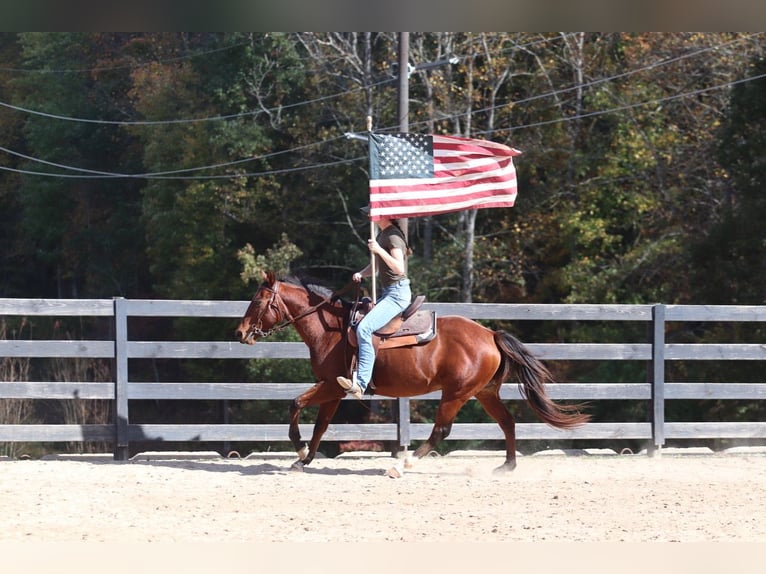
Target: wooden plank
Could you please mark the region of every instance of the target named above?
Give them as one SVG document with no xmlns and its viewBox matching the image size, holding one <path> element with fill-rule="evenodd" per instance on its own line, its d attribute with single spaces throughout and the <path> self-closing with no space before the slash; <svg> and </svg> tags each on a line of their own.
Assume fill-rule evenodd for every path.
<svg viewBox="0 0 766 574">
<path fill-rule="evenodd" d="M 536 357 L 545 360 L 651 360 L 652 346 L 647 343 L 526 343 L 525 345 Z"/>
<path fill-rule="evenodd" d="M 564 304 L 513 304 L 491 303 L 447 303 L 425 302 L 422 308 L 436 311 L 438 316 L 453 315 L 458 315 L 474 319 L 518 320 L 577 320 L 590 321 L 594 320 L 613 321 L 651 321 L 651 305 L 622 305 Z"/>
<path fill-rule="evenodd" d="M 150 341 L 128 341 L 128 354 L 130 358 L 159 358 L 182 359 L 205 358 L 230 359 L 250 359 L 269 358 L 306 359 L 310 357 L 308 348 L 303 342 L 260 342 L 254 345 L 243 345 L 234 341 L 229 342 L 213 341 L 201 342 L 185 341 L 154 342 Z M 610 344 L 592 343 L 540 343 L 526 345 L 529 350 L 538 357 L 545 360 L 648 360 L 651 356 L 651 345 L 643 343 L 614 343 Z"/>
<path fill-rule="evenodd" d="M 38 424 L 36 425 L 0 425 L 0 442 L 73 442 L 106 441 L 110 442 L 114 440 L 114 426 L 102 424 L 70 425 L 46 425 Z"/>
<path fill-rule="evenodd" d="M 0 382 L 0 399 L 104 399 L 109 400 L 114 399 L 114 383 L 110 382 Z"/>
<path fill-rule="evenodd" d="M 665 383 L 665 393 L 666 399 L 710 399 L 733 400 L 766 400 L 766 383 Z"/>
<path fill-rule="evenodd" d="M 128 385 L 128 392 L 130 400 L 292 400 L 313 386 L 312 383 L 222 383 L 190 382 L 173 383 L 157 382 L 133 382 Z M 548 395 L 555 400 L 646 400 L 650 398 L 650 385 L 646 383 L 554 383 L 546 386 Z M 506 383 L 501 389 L 500 397 L 504 400 L 524 400 L 515 383 Z M 431 393 L 410 397 L 419 400 L 438 400 L 442 397 L 440 390 Z M 371 400 L 388 400 L 395 398 L 382 395 L 372 395 Z"/>
<path fill-rule="evenodd" d="M 585 439 L 652 439 L 651 423 L 591 423 L 577 429 L 565 430 L 555 429 L 543 423 L 521 423 L 516 425 L 516 434 L 517 440 L 562 440 Z M 504 436 L 499 426 L 494 423 L 455 423 L 452 427 L 448 440 L 503 440 Z M 416 440 L 426 440 L 430 434 L 433 425 L 424 423 L 411 424 L 411 437 Z"/>
<path fill-rule="evenodd" d="M 667 344 L 665 347 L 666 352 L 665 356 L 666 360 L 766 360 L 766 344 L 714 344 Z"/>
<path fill-rule="evenodd" d="M 554 383 L 546 385 L 546 390 L 550 398 L 557 400 L 646 400 L 651 398 L 651 391 L 649 383 Z M 508 382 L 501 387 L 500 396 L 501 400 L 518 401 L 524 400 L 516 383 Z M 410 397 L 416 400 L 440 400 L 442 391 L 434 391 L 426 394 Z M 372 398 L 385 399 L 389 398 L 382 395 L 376 395 Z"/>
<path fill-rule="evenodd" d="M 310 354 L 307 346 L 301 342 L 261 342 L 254 345 L 246 345 L 233 341 L 229 342 L 215 341 L 200 342 L 178 341 L 161 342 L 141 341 L 129 341 L 127 345 L 127 353 L 130 358 L 154 358 L 187 359 L 213 358 L 218 359 L 249 359 L 272 358 L 308 359 Z"/>
<path fill-rule="evenodd" d="M 288 424 L 190 425 L 130 424 L 129 429 L 130 441 L 153 441 L 176 442 L 199 441 L 204 442 L 237 441 L 267 442 L 271 441 L 288 442 Z M 623 439 L 651 439 L 651 423 L 592 423 L 573 430 L 559 430 L 542 423 L 517 423 L 517 440 Z M 323 441 L 368 440 L 397 440 L 397 430 L 394 422 L 373 424 L 331 424 L 323 437 Z M 496 423 L 455 423 L 449 436 L 450 440 L 501 440 L 505 437 Z M 429 423 L 412 423 L 411 428 L 411 439 L 424 441 L 430 435 L 433 425 Z M 309 439 L 313 431 L 313 424 L 303 424 L 299 426 L 303 439 Z"/>
<path fill-rule="evenodd" d="M 191 425 L 135 424 L 130 424 L 129 429 L 130 441 L 154 441 L 177 442 L 198 441 L 207 442 L 230 441 L 246 441 L 261 442 L 273 441 L 288 442 L 289 425 L 285 424 L 269 424 Z M 397 436 L 396 424 L 391 423 L 382 424 L 351 424 L 335 425 L 331 424 L 322 440 L 396 440 Z M 309 439 L 313 431 L 313 424 L 301 424 L 299 428 L 304 439 Z"/>
<path fill-rule="evenodd" d="M 250 301 L 216 301 L 194 300 L 126 300 L 128 316 L 171 317 L 208 317 L 239 318 L 243 317 Z"/>
<path fill-rule="evenodd" d="M 746 306 L 724 305 L 667 305 L 667 321 L 698 321 L 721 322 L 729 321 L 742 322 L 762 322 L 766 321 L 766 306 Z"/>
<path fill-rule="evenodd" d="M 114 341 L 72 340 L 0 340 L 0 356 L 11 357 L 52 357 L 65 358 L 69 357 L 90 358 L 113 358 L 115 354 Z"/>
<path fill-rule="evenodd" d="M 766 438 L 766 422 L 665 422 L 666 438 L 681 439 L 720 438 Z"/>
<path fill-rule="evenodd" d="M 649 383 L 556 383 L 546 385 L 546 390 L 550 398 L 557 400 L 647 400 L 651 398 L 651 389 Z M 501 390 L 501 398 L 511 400 L 522 400 L 521 395 L 513 383 L 504 384 Z"/>
<path fill-rule="evenodd" d="M 426 302 L 423 308 L 435 310 L 439 316 L 450 315 L 458 315 L 475 319 L 522 320 L 608 320 L 633 321 L 648 321 L 651 317 L 651 305 L 557 305 L 537 304 L 449 303 L 430 303 Z"/>
<path fill-rule="evenodd" d="M 37 316 L 111 316 L 113 312 L 113 304 L 111 299 L 26 299 L 0 298 L 0 315 Z"/>
<path fill-rule="evenodd" d="M 426 302 L 423 308 L 436 310 L 440 315 L 459 315 L 476 319 L 522 320 L 564 320 L 651 321 L 651 305 L 538 304 L 471 303 L 450 303 Z M 244 313 L 250 301 L 162 300 L 126 299 L 129 316 L 149 316 L 164 317 L 187 316 L 240 318 Z M 0 315 L 101 316 L 111 316 L 113 312 L 113 299 L 42 299 L 0 298 Z M 766 321 L 766 306 L 704 305 L 667 305 L 667 321 Z"/>
<path fill-rule="evenodd" d="M 137 399 L 152 400 L 292 400 L 310 388 L 313 384 L 301 383 L 214 383 L 191 382 L 187 383 L 129 383 L 128 388 L 128 393 L 131 400 Z"/>
</svg>

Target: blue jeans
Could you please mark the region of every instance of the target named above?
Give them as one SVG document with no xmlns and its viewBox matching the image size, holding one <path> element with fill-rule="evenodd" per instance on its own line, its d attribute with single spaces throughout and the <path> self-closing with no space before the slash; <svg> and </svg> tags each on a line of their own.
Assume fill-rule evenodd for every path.
<svg viewBox="0 0 766 574">
<path fill-rule="evenodd" d="M 380 297 L 373 308 L 360 322 L 357 327 L 358 349 L 357 381 L 363 392 L 371 381 L 373 368 L 375 360 L 375 352 L 372 342 L 373 333 L 384 326 L 394 317 L 403 311 L 411 303 L 411 291 L 409 279 L 404 279 L 383 289 Z"/>
</svg>

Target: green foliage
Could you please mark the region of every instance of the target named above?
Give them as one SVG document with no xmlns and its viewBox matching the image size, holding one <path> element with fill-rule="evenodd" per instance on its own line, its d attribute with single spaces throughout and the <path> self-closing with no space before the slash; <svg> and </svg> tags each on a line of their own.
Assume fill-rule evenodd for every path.
<svg viewBox="0 0 766 574">
<path fill-rule="evenodd" d="M 694 271 L 694 284 L 698 286 L 701 299 L 709 303 L 766 304 L 766 226 L 766 199 L 763 192 L 766 181 L 766 165 L 763 160 L 766 155 L 766 80 L 762 77 L 757 80 L 733 87 L 730 111 L 721 130 L 721 139 L 718 151 L 725 171 L 720 174 L 726 185 L 722 217 L 710 227 L 693 251 Z M 751 74 L 762 76 L 766 71 L 766 60 L 760 59 L 753 63 Z"/>
<path fill-rule="evenodd" d="M 61 177 L 30 176 L 22 180 L 19 197 L 21 215 L 20 230 L 32 263 L 56 279 L 31 291 L 62 296 L 95 296 L 106 292 L 123 294 L 141 289 L 145 286 L 143 242 L 138 220 L 139 188 L 135 181 L 116 179 L 112 181 Z M 14 100 L 28 108 L 44 113 L 73 118 L 123 118 L 127 103 L 128 74 L 123 67 L 100 71 L 98 66 L 113 66 L 128 36 L 109 34 L 89 34 L 19 33 L 22 63 L 35 71 L 13 79 Z M 23 127 L 25 143 L 31 155 L 54 163 L 74 166 L 81 170 L 132 171 L 139 165 L 131 137 L 116 126 L 94 122 L 70 121 L 38 115 L 29 115 Z M 61 169 L 44 166 L 29 160 L 21 167 L 36 172 L 64 173 Z"/>
<path fill-rule="evenodd" d="M 399 124 L 391 65 L 396 59 L 396 35 L 389 33 L 6 33 L 0 34 L 0 100 L 38 113 L 0 108 L 0 145 L 18 154 L 1 154 L 0 167 L 52 173 L 56 178 L 0 171 L 0 296 L 246 298 L 263 269 L 308 271 L 331 286 L 343 282 L 367 260 L 368 222 L 356 212 L 368 198 L 366 146 L 343 135 L 364 130 L 364 117 L 371 113 L 376 130 Z M 717 303 L 764 304 L 766 279 L 765 228 L 766 87 L 763 79 L 725 85 L 766 72 L 761 36 L 735 33 L 446 33 L 411 33 L 411 62 L 416 65 L 459 55 L 459 64 L 416 70 L 409 81 L 411 131 L 479 136 L 518 147 L 519 198 L 513 210 L 479 210 L 473 230 L 456 214 L 410 220 L 411 273 L 415 290 L 434 301 L 458 301 L 470 273 L 476 302 L 587 303 Z M 259 361 L 245 366 L 204 365 L 176 368 L 157 363 L 146 376 L 310 381 L 306 362 Z M 618 335 L 583 325 L 519 324 L 526 340 L 578 341 Z M 640 375 L 633 366 L 556 365 L 563 380 L 632 380 Z M 180 319 L 157 326 L 157 337 L 216 337 L 231 328 Z M 50 163 L 90 170 L 152 177 L 90 178 Z M 735 416 L 754 416 L 752 405 L 731 405 Z M 738 376 L 749 377 L 758 369 L 748 365 Z M 695 414 L 711 405 L 685 405 Z"/>
<path fill-rule="evenodd" d="M 266 250 L 265 254 L 256 254 L 252 245 L 248 243 L 245 247 L 238 251 L 238 257 L 244 269 L 240 275 L 243 282 L 247 284 L 253 281 L 260 281 L 264 273 L 271 270 L 278 276 L 284 276 L 289 275 L 291 263 L 302 255 L 302 251 L 294 244 L 290 242 L 286 234 L 282 234 L 279 244 Z"/>
</svg>

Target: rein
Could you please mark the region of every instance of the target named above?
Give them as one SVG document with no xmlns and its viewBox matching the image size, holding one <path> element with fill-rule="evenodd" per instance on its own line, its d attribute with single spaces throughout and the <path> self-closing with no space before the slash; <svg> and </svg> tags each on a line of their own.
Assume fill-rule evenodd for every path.
<svg viewBox="0 0 766 574">
<path fill-rule="evenodd" d="M 325 298 L 317 304 L 309 307 L 293 318 L 279 293 L 279 283 L 275 281 L 273 289 L 264 285 L 259 288 L 271 292 L 271 296 L 268 302 L 261 310 L 256 321 L 252 325 L 249 332 L 259 338 L 264 338 L 282 330 L 303 318 L 314 313 L 321 307 L 339 297 L 341 293 L 345 292 L 347 288 L 335 293 L 329 298 Z M 268 309 L 273 309 L 277 316 L 277 323 L 264 332 L 261 327 L 263 317 Z M 287 319 L 283 319 L 286 315 Z"/>
</svg>

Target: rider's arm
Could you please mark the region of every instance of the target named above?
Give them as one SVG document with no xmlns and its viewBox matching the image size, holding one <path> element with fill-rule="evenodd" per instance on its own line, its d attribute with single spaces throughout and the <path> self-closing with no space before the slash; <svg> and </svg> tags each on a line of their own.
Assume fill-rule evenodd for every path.
<svg viewBox="0 0 766 574">
<path fill-rule="evenodd" d="M 402 275 L 405 273 L 404 260 L 404 254 L 401 248 L 392 247 L 390 253 L 381 247 L 376 252 L 391 270 L 397 275 Z"/>
</svg>

